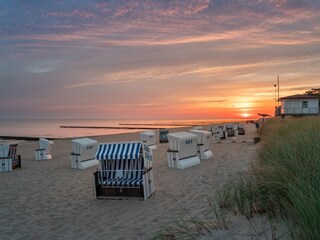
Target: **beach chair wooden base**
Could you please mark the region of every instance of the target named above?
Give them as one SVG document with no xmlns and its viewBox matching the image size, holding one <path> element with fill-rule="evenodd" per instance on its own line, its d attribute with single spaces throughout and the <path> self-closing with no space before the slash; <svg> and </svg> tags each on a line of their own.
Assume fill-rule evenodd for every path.
<svg viewBox="0 0 320 240">
<path fill-rule="evenodd" d="M 142 186 L 139 188 L 112 188 L 102 187 L 98 190 L 100 190 L 99 194 L 100 195 L 96 197 L 98 198 L 119 199 L 128 198 L 137 198 L 144 199 L 144 191 Z"/>
<path fill-rule="evenodd" d="M 95 198 L 98 199 L 121 199 L 134 198 L 138 198 L 144 200 L 150 197 L 154 191 L 153 187 L 153 183 L 152 185 L 150 184 L 153 180 L 153 175 L 147 177 L 151 180 L 149 180 L 147 188 L 146 188 L 142 185 L 141 185 L 137 187 L 127 187 L 109 186 L 105 186 L 99 183 L 99 171 L 98 171 L 94 173 L 94 186 Z M 146 174 L 152 174 L 151 170 Z M 152 187 L 152 189 L 149 188 Z"/>
</svg>

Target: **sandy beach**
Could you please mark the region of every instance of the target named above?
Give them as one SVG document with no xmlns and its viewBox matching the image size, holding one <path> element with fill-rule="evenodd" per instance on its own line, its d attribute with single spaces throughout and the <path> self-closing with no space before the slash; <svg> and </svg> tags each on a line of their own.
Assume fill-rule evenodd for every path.
<svg viewBox="0 0 320 240">
<path fill-rule="evenodd" d="M 207 197 L 212 196 L 218 188 L 241 172 L 247 170 L 256 158 L 259 145 L 252 142 L 256 130 L 253 124 L 245 124 L 246 135 L 237 136 L 237 142 L 226 141 L 222 143 L 216 143 L 212 142 L 210 146 L 213 153 L 213 158 L 202 162 L 201 165 L 182 170 L 168 169 L 166 153 L 169 144 L 157 144 L 158 149 L 154 151 L 154 160 L 153 165 L 155 186 L 156 192 L 146 201 L 134 199 L 116 200 L 95 199 L 93 188 L 93 172 L 97 169 L 94 167 L 84 170 L 71 169 L 70 157 L 71 149 L 71 140 L 55 140 L 52 152 L 53 159 L 46 161 L 34 161 L 34 151 L 37 147 L 37 142 L 20 143 L 19 152 L 22 156 L 22 168 L 6 173 L 0 173 L 0 231 L 1 239 L 24 239 L 114 239 L 118 240 L 133 239 L 149 239 L 153 236 L 165 225 L 189 216 L 201 218 L 210 214 Z M 252 230 L 249 223 L 240 216 L 236 216 L 231 219 L 229 230 L 212 231 L 219 239 L 251 239 Z M 123 134 L 91 137 L 99 142 L 111 142 L 139 140 L 139 133 Z M 182 129 L 170 129 L 171 133 Z M 244 140 L 251 140 L 248 142 L 241 142 Z"/>
</svg>

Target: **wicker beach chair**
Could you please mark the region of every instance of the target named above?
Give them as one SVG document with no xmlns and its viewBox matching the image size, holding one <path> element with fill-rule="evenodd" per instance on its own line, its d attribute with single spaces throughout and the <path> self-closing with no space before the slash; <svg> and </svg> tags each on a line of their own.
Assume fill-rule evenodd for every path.
<svg viewBox="0 0 320 240">
<path fill-rule="evenodd" d="M 200 164 L 200 160 L 198 156 L 197 157 L 198 152 L 197 147 L 197 135 L 187 132 L 177 132 L 168 134 L 169 146 L 167 153 L 168 168 L 173 168 L 184 169 L 190 167 L 195 166 Z"/>
<path fill-rule="evenodd" d="M 21 155 L 17 155 L 18 145 L 19 144 L 4 144 L 0 146 L 0 172 L 9 172 L 13 170 L 11 169 L 15 169 L 19 167 L 21 168 Z"/>
<path fill-rule="evenodd" d="M 12 159 L 8 157 L 10 145 L 9 144 L 5 144 L 0 146 L 0 172 L 11 172 L 12 170 Z"/>
<path fill-rule="evenodd" d="M 39 148 L 35 150 L 35 159 L 38 160 L 47 160 L 52 159 L 51 151 L 53 144 L 53 142 L 44 138 L 40 138 L 39 141 Z"/>
<path fill-rule="evenodd" d="M 135 197 L 142 198 L 145 200 L 151 196 L 154 191 L 153 173 L 152 166 L 152 156 L 150 148 L 145 144 L 141 142 L 126 142 L 122 143 L 103 143 L 99 145 L 96 157 L 100 162 L 100 167 L 98 171 L 94 173 L 95 198 L 122 198 Z"/>
<path fill-rule="evenodd" d="M 167 143 L 168 141 L 168 139 L 167 134 L 169 133 L 169 129 L 159 129 L 159 142 L 162 143 Z"/>
<path fill-rule="evenodd" d="M 234 124 L 227 124 L 226 127 L 227 137 L 231 137 L 235 136 L 234 128 Z"/>
<path fill-rule="evenodd" d="M 97 150 L 98 142 L 95 140 L 88 138 L 78 138 L 80 139 L 76 139 L 72 140 L 72 144 L 71 163 L 71 167 L 75 169 L 84 169 L 98 165 L 99 165 L 99 161 L 95 159 L 95 157 Z"/>
<path fill-rule="evenodd" d="M 141 141 L 147 145 L 148 145 L 149 148 L 153 150 L 157 149 L 156 143 L 155 132 L 151 130 L 149 130 L 147 131 L 141 132 L 140 135 L 140 141 Z"/>
<path fill-rule="evenodd" d="M 211 150 L 210 149 L 211 138 L 211 134 L 209 131 L 195 130 L 194 131 L 193 129 L 189 131 L 197 136 L 197 144 L 198 156 L 200 159 L 201 160 L 208 160 L 206 159 L 212 158 L 213 155 Z"/>
<path fill-rule="evenodd" d="M 239 126 L 238 124 L 238 134 L 241 135 L 245 135 L 245 130 L 244 125 L 240 124 Z"/>
</svg>

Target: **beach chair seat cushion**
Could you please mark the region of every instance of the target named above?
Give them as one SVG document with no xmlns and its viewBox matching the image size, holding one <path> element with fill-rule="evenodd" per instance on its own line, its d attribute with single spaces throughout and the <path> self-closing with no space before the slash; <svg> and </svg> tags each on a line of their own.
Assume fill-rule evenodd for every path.
<svg viewBox="0 0 320 240">
<path fill-rule="evenodd" d="M 130 170 L 110 170 L 104 172 L 103 177 L 102 185 L 104 186 L 117 187 L 138 187 L 143 186 L 143 170 Z M 120 174 L 121 177 L 117 177 L 119 176 L 116 174 Z M 143 164 L 143 161 L 141 161 L 141 164 Z M 143 167 L 143 165 L 140 166 Z M 111 163 L 110 166 L 112 165 Z"/>
<path fill-rule="evenodd" d="M 143 179 L 108 179 L 103 182 L 103 186 L 114 187 L 138 187 L 143 186 Z"/>
</svg>

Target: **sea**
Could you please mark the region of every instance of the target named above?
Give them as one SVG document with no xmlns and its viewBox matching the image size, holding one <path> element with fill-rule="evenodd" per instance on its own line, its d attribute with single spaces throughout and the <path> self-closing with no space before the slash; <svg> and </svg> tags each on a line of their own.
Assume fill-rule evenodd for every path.
<svg viewBox="0 0 320 240">
<path fill-rule="evenodd" d="M 174 128 L 188 126 L 197 126 L 229 122 L 237 122 L 245 120 L 243 119 L 210 119 L 188 120 L 135 120 L 113 119 L 0 119 L 0 137 L 30 137 L 37 138 L 41 137 L 54 139 L 65 138 L 72 138 L 88 136 L 109 135 L 114 134 L 134 132 L 144 131 L 144 129 Z"/>
</svg>

